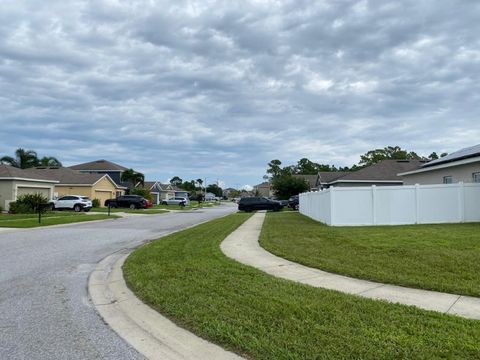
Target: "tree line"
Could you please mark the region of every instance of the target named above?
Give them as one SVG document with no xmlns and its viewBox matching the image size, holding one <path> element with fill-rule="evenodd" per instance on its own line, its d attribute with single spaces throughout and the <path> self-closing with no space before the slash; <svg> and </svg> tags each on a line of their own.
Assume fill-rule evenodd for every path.
<svg viewBox="0 0 480 360">
<path fill-rule="evenodd" d="M 268 163 L 266 173 L 264 179 L 270 181 L 273 189 L 278 197 L 282 199 L 295 195 L 308 190 L 309 186 L 303 179 L 292 176 L 295 175 L 315 175 L 321 172 L 346 171 L 356 171 L 363 168 L 377 163 L 383 160 L 434 160 L 449 154 L 441 152 L 440 157 L 436 152 L 432 152 L 429 156 L 422 156 L 413 151 L 407 151 L 398 146 L 388 146 L 381 149 L 373 149 L 360 156 L 359 162 L 349 167 L 338 167 L 334 165 L 316 163 L 306 158 L 300 159 L 297 164 L 282 167 L 282 162 L 276 158 Z"/>
</svg>

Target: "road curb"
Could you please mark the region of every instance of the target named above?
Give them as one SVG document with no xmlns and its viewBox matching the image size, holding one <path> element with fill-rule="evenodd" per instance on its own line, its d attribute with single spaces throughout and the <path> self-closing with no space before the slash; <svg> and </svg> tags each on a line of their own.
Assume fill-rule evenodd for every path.
<svg viewBox="0 0 480 360">
<path fill-rule="evenodd" d="M 96 269 L 90 274 L 88 282 L 88 291 L 92 302 L 103 319 L 114 331 L 141 354 L 147 358 L 153 360 L 160 359 L 164 360 L 209 359 L 228 359 L 237 360 L 243 358 L 203 339 L 178 326 L 168 319 L 139 300 L 127 286 L 123 277 L 122 267 L 126 259 L 133 249 L 126 249 L 107 257 L 97 264 Z"/>
<path fill-rule="evenodd" d="M 217 360 L 239 360 L 243 358 L 201 338 L 177 325 L 138 299 L 127 286 L 123 276 L 122 267 L 127 257 L 136 249 L 150 242 L 177 232 L 181 231 L 230 215 L 226 214 L 217 218 L 203 221 L 176 231 L 171 231 L 153 239 L 149 239 L 134 247 L 120 250 L 106 257 L 98 263 L 94 271 L 88 277 L 88 294 L 97 311 L 107 325 L 142 355 L 151 360 L 196 360 L 200 359 Z"/>
</svg>

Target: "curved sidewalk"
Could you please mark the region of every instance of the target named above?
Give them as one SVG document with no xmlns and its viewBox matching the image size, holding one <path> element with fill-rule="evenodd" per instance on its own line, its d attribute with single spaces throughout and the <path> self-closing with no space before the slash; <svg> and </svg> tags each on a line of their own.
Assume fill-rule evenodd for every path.
<svg viewBox="0 0 480 360">
<path fill-rule="evenodd" d="M 415 306 L 427 310 L 431 310 L 472 319 L 480 319 L 480 298 L 471 297 L 425 290 L 409 288 L 357 279 L 330 273 L 295 263 L 271 254 L 260 246 L 258 241 L 265 216 L 265 212 L 258 212 L 224 240 L 220 246 L 225 255 L 243 264 L 252 266 L 274 276 L 317 287 L 329 289 L 373 299 L 385 300 L 389 302 Z"/>
</svg>

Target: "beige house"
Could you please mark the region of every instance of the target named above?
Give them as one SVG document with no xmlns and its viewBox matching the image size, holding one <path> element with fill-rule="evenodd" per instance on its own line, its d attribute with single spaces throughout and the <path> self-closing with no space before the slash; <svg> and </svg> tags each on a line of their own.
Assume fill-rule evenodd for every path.
<svg viewBox="0 0 480 360">
<path fill-rule="evenodd" d="M 91 199 L 98 199 L 101 207 L 103 207 L 106 200 L 114 198 L 125 193 L 126 188 L 118 185 L 112 180 L 108 174 L 88 173 L 83 173 L 64 167 L 38 167 L 32 170 L 37 172 L 40 176 L 58 181 L 55 185 L 54 194 L 55 198 L 67 195 L 78 195 L 87 196 Z"/>
<path fill-rule="evenodd" d="M 39 193 L 45 196 L 49 200 L 54 197 L 54 188 L 58 181 L 45 177 L 31 169 L 21 169 L 6 165 L 0 165 L 0 206 L 4 210 L 8 211 L 10 202 L 16 201 L 19 196 L 25 194 L 32 194 Z"/>
<path fill-rule="evenodd" d="M 255 195 L 258 196 L 268 197 L 272 197 L 274 194 L 272 187 L 270 182 L 263 182 L 263 183 L 256 185 L 255 185 L 253 190 Z"/>
<path fill-rule="evenodd" d="M 445 184 L 462 182 L 467 183 L 480 183 L 480 144 L 475 146 L 463 149 L 450 154 L 446 156 L 429 162 L 413 170 L 397 174 L 402 177 L 405 185 L 411 185 L 418 184 L 422 185 L 431 184 Z"/>
</svg>

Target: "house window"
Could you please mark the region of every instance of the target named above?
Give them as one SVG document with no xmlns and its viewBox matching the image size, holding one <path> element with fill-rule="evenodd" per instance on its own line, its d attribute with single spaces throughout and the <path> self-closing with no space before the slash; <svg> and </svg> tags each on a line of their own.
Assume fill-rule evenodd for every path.
<svg viewBox="0 0 480 360">
<path fill-rule="evenodd" d="M 480 172 L 477 172 L 472 174 L 474 184 L 475 183 L 480 183 Z"/>
<path fill-rule="evenodd" d="M 452 176 L 444 176 L 443 179 L 443 183 L 446 184 L 450 184 L 454 181 L 453 180 Z"/>
</svg>

